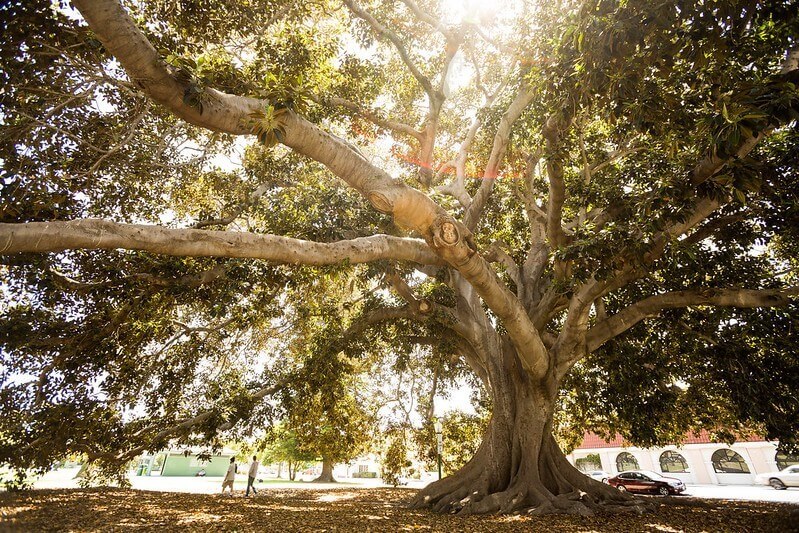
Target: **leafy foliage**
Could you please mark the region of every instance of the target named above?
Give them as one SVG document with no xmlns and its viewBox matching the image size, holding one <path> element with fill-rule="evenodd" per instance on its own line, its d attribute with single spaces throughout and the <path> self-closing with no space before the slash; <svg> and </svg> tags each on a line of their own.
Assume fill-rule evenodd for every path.
<svg viewBox="0 0 799 533">
<path fill-rule="evenodd" d="M 382 479 L 384 483 L 391 485 L 396 487 L 402 483 L 402 478 L 407 470 L 412 464 L 408 457 L 405 432 L 399 429 L 389 433 L 389 442 L 382 459 L 381 464 Z"/>
<path fill-rule="evenodd" d="M 307 451 L 303 451 L 298 443 L 297 434 L 293 431 L 288 429 L 283 425 L 279 424 L 272 427 L 268 433 L 263 439 L 260 446 L 265 463 L 287 463 L 289 479 L 293 481 L 296 477 L 298 470 L 310 462 L 316 459 L 315 455 Z"/>
</svg>

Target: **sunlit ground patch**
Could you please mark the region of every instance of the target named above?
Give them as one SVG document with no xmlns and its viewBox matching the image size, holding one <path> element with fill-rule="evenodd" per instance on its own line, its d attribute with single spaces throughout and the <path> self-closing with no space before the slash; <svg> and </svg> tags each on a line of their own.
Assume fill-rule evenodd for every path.
<svg viewBox="0 0 799 533">
<path fill-rule="evenodd" d="M 674 528 L 660 524 L 646 524 L 647 530 L 652 531 L 668 533 L 680 533 L 684 530 Z"/>
<path fill-rule="evenodd" d="M 355 499 L 359 495 L 355 492 L 332 492 L 321 494 L 317 499 L 317 501 L 322 502 L 336 502 L 338 501 Z"/>
</svg>

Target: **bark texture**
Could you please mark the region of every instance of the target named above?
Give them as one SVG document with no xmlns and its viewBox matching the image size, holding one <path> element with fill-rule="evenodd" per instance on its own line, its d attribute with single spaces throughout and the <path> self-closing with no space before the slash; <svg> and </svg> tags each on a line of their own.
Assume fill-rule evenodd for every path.
<svg viewBox="0 0 799 533">
<path fill-rule="evenodd" d="M 591 516 L 598 507 L 641 511 L 647 507 L 630 496 L 580 473 L 565 458 L 551 434 L 557 387 L 557 382 L 551 373 L 542 379 L 534 379 L 523 369 L 513 346 L 507 340 L 489 367 L 493 405 L 492 416 L 482 443 L 472 460 L 455 474 L 432 484 L 421 491 L 412 503 L 412 507 L 429 507 L 436 511 L 464 514 L 504 513 L 526 511 L 537 513 L 565 513 Z"/>
<path fill-rule="evenodd" d="M 315 265 L 335 264 L 346 260 L 352 263 L 370 262 L 379 259 L 390 259 L 415 262 L 421 264 L 442 265 L 443 261 L 428 249 L 423 240 L 381 235 L 377 235 L 330 243 L 322 243 L 279 236 L 232 231 L 215 231 L 188 229 L 171 229 L 160 226 L 136 224 L 123 224 L 101 219 L 83 219 L 74 221 L 33 222 L 18 224 L 0 224 L 0 254 L 27 252 L 48 252 L 72 249 L 117 249 L 142 250 L 176 256 L 198 256 L 241 257 L 270 260 L 277 263 Z"/>
</svg>

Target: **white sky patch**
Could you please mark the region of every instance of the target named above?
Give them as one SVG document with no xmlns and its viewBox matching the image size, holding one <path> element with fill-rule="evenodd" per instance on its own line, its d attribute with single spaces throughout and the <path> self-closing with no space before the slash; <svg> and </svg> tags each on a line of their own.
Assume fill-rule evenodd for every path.
<svg viewBox="0 0 799 533">
<path fill-rule="evenodd" d="M 50 9 L 65 16 L 66 17 L 72 20 L 83 20 L 83 18 L 79 11 L 72 6 L 64 4 L 58 0 L 52 0 L 50 5 Z"/>
<path fill-rule="evenodd" d="M 471 64 L 467 61 L 463 53 L 459 50 L 453 58 L 451 63 L 443 86 L 443 90 L 446 97 L 461 90 L 471 82 L 475 74 L 474 69 Z"/>
<path fill-rule="evenodd" d="M 690 386 L 690 384 L 682 380 L 677 379 L 672 384 L 682 390 L 687 390 Z"/>
<path fill-rule="evenodd" d="M 768 252 L 767 246 L 760 244 L 755 243 L 747 252 L 749 256 L 758 257 Z"/>
<path fill-rule="evenodd" d="M 447 413 L 453 411 L 460 411 L 472 415 L 477 413 L 472 402 L 472 396 L 475 390 L 466 380 L 457 380 L 456 387 L 451 390 L 448 398 L 437 396 L 435 400 L 434 417 L 442 417 Z"/>
<path fill-rule="evenodd" d="M 363 47 L 354 39 L 349 38 L 344 40 L 344 45 L 343 49 L 344 55 L 350 55 L 362 60 L 370 60 L 378 53 L 376 41 L 371 47 L 367 48 Z M 343 56 L 341 56 L 333 63 L 340 67 L 340 61 Z"/>
<path fill-rule="evenodd" d="M 500 1 L 466 0 L 441 0 L 441 6 L 442 16 L 445 23 L 452 24 L 469 23 L 481 25 L 485 25 L 490 23 L 495 18 L 498 11 L 503 8 L 504 2 Z"/>
<path fill-rule="evenodd" d="M 227 153 L 216 153 L 206 161 L 205 170 L 210 170 L 211 166 L 226 171 L 234 172 L 232 171 L 240 170 L 243 166 L 243 159 L 245 150 L 250 143 L 249 136 L 237 136 L 234 142 L 233 148 Z"/>
<path fill-rule="evenodd" d="M 97 90 L 95 93 L 93 103 L 94 107 L 102 114 L 111 114 L 117 112 L 117 108 L 107 100 L 104 96 L 101 91 Z"/>
<path fill-rule="evenodd" d="M 176 213 L 171 209 L 167 209 L 158 215 L 159 221 L 162 225 L 168 225 L 175 221 L 176 217 Z"/>
</svg>

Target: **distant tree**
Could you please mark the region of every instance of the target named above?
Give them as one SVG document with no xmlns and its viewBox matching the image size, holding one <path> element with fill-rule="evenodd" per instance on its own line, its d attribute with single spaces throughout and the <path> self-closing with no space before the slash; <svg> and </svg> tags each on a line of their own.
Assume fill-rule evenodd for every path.
<svg viewBox="0 0 799 533">
<path fill-rule="evenodd" d="M 474 456 L 480 445 L 489 420 L 488 415 L 470 414 L 459 411 L 449 411 L 442 419 L 442 462 L 445 472 L 453 473 L 465 466 Z"/>
<path fill-rule="evenodd" d="M 307 382 L 292 390 L 293 397 L 284 399 L 288 415 L 286 423 L 296 438 L 298 449 L 306 456 L 322 462 L 322 473 L 313 481 L 322 482 L 334 482 L 333 469 L 336 464 L 350 461 L 369 449 L 376 426 L 374 419 L 365 408 L 363 399 L 358 397 L 355 388 L 332 380 L 322 388 L 307 387 Z"/>
<path fill-rule="evenodd" d="M 444 474 L 455 472 L 466 465 L 474 456 L 480 445 L 489 420 L 489 413 L 472 414 L 454 410 L 446 413 L 440 419 L 442 426 L 442 470 Z M 432 420 L 414 432 L 414 441 L 420 458 L 430 470 L 437 469 L 437 438 Z"/>
<path fill-rule="evenodd" d="M 304 451 L 299 447 L 295 433 L 292 430 L 286 429 L 284 425 L 280 424 L 271 429 L 267 437 L 265 437 L 260 446 L 264 463 L 287 463 L 289 480 L 294 481 L 298 470 L 315 460 L 315 456 Z"/>
<path fill-rule="evenodd" d="M 386 435 L 387 446 L 383 454 L 381 462 L 381 470 L 383 482 L 395 487 L 401 484 L 401 481 L 407 470 L 412 464 L 408 457 L 408 451 L 405 432 L 402 428 L 395 428 Z"/>
</svg>

